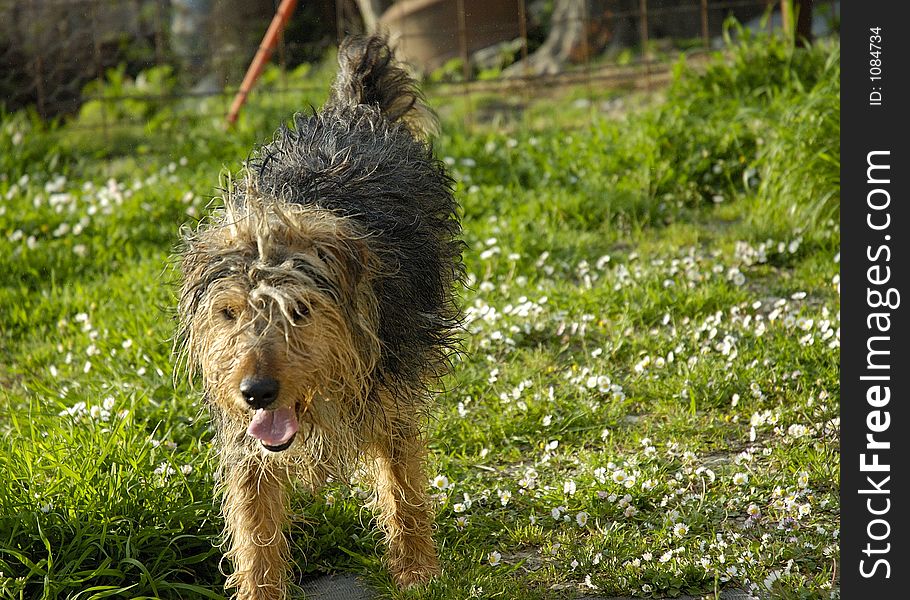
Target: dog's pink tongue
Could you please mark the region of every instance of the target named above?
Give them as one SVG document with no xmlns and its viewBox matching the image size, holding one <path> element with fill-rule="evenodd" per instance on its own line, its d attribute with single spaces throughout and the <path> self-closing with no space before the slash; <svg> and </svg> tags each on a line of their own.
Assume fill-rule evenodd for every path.
<svg viewBox="0 0 910 600">
<path fill-rule="evenodd" d="M 249 435 L 259 440 L 267 446 L 279 446 L 287 442 L 298 430 L 299 426 L 294 408 L 290 406 L 271 410 L 260 409 L 255 411 L 252 421 L 247 431 Z"/>
</svg>

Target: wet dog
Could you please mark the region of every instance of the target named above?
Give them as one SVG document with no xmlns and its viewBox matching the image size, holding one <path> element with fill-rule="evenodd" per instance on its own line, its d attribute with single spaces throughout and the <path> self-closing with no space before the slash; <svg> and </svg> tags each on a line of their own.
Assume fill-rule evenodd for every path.
<svg viewBox="0 0 910 600">
<path fill-rule="evenodd" d="M 372 503 L 388 544 L 387 565 L 397 584 L 403 587 L 427 581 L 440 570 L 431 534 L 433 519 L 424 466 L 427 453 L 426 419 L 436 382 L 447 370 L 460 319 L 454 291 L 462 276 L 460 229 L 451 181 L 425 139 L 432 117 L 413 83 L 381 37 L 348 38 L 339 51 L 340 71 L 325 107 L 312 115 L 296 115 L 292 126 L 280 128 L 272 142 L 258 149 L 225 193 L 224 205 L 196 230 L 184 232 L 178 339 L 190 372 L 201 374 L 206 398 L 214 418 L 228 550 L 233 569 L 227 583 L 241 600 L 286 598 L 289 573 L 289 546 L 286 537 L 290 483 L 295 478 L 314 491 L 330 477 L 340 481 L 364 471 L 375 492 Z"/>
</svg>

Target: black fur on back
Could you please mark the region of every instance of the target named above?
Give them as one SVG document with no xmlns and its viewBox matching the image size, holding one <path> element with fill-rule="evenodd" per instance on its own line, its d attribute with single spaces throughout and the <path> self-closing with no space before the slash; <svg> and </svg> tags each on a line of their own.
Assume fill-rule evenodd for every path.
<svg viewBox="0 0 910 600">
<path fill-rule="evenodd" d="M 380 309 L 381 375 L 390 385 L 444 372 L 461 316 L 455 300 L 454 284 L 462 278 L 460 228 L 451 180 L 440 161 L 434 158 L 430 145 L 417 137 L 408 120 L 414 113 L 427 111 L 413 81 L 395 61 L 383 37 L 349 38 L 339 50 L 340 72 L 325 107 L 314 115 L 295 115 L 292 127 L 280 127 L 271 143 L 257 150 L 248 166 L 257 194 L 285 202 L 329 210 L 356 223 L 366 243 L 382 265 L 374 286 Z"/>
</svg>

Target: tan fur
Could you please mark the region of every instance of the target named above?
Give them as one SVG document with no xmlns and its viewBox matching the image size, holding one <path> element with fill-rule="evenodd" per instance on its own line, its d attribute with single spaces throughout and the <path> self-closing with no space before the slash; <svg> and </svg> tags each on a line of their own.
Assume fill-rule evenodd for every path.
<svg viewBox="0 0 910 600">
<path fill-rule="evenodd" d="M 433 516 L 427 492 L 425 418 L 428 396 L 425 384 L 414 389 L 381 386 L 374 380 L 379 353 L 377 302 L 370 285 L 381 265 L 351 222 L 328 211 L 276 203 L 254 197 L 248 190 L 243 205 L 231 201 L 196 232 L 188 232 L 183 262 L 184 281 L 180 301 L 182 351 L 190 371 L 199 370 L 218 428 L 219 478 L 228 547 L 226 555 L 234 568 L 226 583 L 240 600 L 280 600 L 286 597 L 289 551 L 284 531 L 287 524 L 290 479 L 300 480 L 310 491 L 319 488 L 329 476 L 344 481 L 365 465 L 377 492 L 372 503 L 389 546 L 388 567 L 399 586 L 423 583 L 439 572 L 432 535 Z M 279 406 L 294 405 L 300 428 L 291 447 L 282 452 L 268 452 L 246 433 L 251 412 L 238 388 L 245 377 L 267 374 L 280 382 Z M 436 376 L 427 366 L 426 380 Z M 302 307 L 306 316 L 295 319 Z"/>
<path fill-rule="evenodd" d="M 399 412 L 393 417 L 389 434 L 377 436 L 370 449 L 373 484 L 376 492 L 372 505 L 379 512 L 378 519 L 390 549 L 386 560 L 398 586 L 405 587 L 428 580 L 440 572 L 432 539 L 433 515 L 427 489 L 428 482 L 424 470 L 427 448 L 421 425 L 410 415 Z M 387 399 L 385 403 L 392 404 L 393 400 Z"/>
<path fill-rule="evenodd" d="M 226 555 L 232 562 L 234 570 L 226 582 L 226 588 L 236 588 L 238 598 L 253 598 L 265 600 L 280 600 L 286 597 L 287 562 L 289 553 L 288 544 L 283 532 L 287 518 L 287 493 L 282 471 L 271 468 L 258 457 L 251 457 L 239 465 L 228 466 L 224 473 L 224 486 L 223 509 L 227 535 L 232 545 Z"/>
</svg>

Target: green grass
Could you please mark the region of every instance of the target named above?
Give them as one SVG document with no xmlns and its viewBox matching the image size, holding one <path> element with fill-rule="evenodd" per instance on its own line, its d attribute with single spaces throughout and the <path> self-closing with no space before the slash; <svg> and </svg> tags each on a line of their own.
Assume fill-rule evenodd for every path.
<svg viewBox="0 0 910 600">
<path fill-rule="evenodd" d="M 381 547 L 357 485 L 333 484 L 316 498 L 296 495 L 292 545 L 299 572 L 347 571 L 364 575 L 383 598 L 566 598 L 586 594 L 656 597 L 712 593 L 729 586 L 776 598 L 827 598 L 838 591 L 839 304 L 838 253 L 839 46 L 828 43 L 797 51 L 769 38 L 746 39 L 697 73 L 681 64 L 663 103 L 628 112 L 623 119 L 554 119 L 548 127 L 462 128 L 461 107 L 438 106 L 446 118 L 436 149 L 457 179 L 467 245 L 467 335 L 432 421 L 431 471 L 443 576 L 422 589 L 398 593 L 381 566 Z M 3 115 L 0 130 L 0 541 L 0 598 L 222 598 L 220 519 L 213 493 L 212 434 L 195 388 L 173 373 L 174 250 L 180 225 L 196 223 L 215 194 L 222 166 L 234 169 L 294 106 L 319 105 L 321 97 L 272 98 L 263 93 L 230 135 L 200 116 L 196 106 L 124 107 L 150 122 L 104 141 L 73 124 L 43 124 L 26 114 Z M 295 75 L 316 87 L 328 84 L 330 68 Z M 543 104 L 526 113 L 527 123 L 540 124 Z"/>
</svg>

